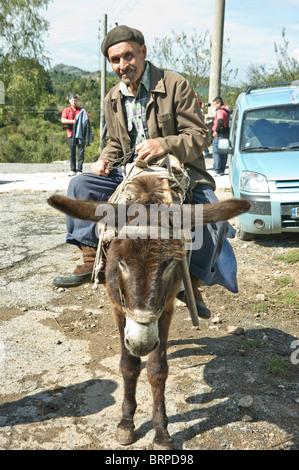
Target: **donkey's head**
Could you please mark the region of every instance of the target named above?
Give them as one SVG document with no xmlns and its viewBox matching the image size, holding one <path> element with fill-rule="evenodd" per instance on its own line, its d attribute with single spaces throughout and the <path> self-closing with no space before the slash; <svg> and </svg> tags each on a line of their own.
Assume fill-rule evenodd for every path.
<svg viewBox="0 0 299 470">
<path fill-rule="evenodd" d="M 159 345 L 159 320 L 162 315 L 172 314 L 174 299 L 180 287 L 181 273 L 181 266 L 179 262 L 185 255 L 182 249 L 181 240 L 150 240 L 133 240 L 127 239 L 113 239 L 108 251 L 106 270 L 106 279 L 109 296 L 113 303 L 120 306 L 122 314 L 126 317 L 125 336 L 125 345 L 132 355 L 137 356 L 147 355 Z"/>
</svg>

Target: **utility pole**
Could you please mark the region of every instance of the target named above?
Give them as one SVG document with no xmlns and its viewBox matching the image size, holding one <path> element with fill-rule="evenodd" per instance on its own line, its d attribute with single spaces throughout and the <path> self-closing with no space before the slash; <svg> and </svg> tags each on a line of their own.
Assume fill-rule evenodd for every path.
<svg viewBox="0 0 299 470">
<path fill-rule="evenodd" d="M 104 101 L 106 93 L 106 58 L 102 53 L 101 72 L 101 98 L 100 103 L 101 107 L 100 118 L 100 151 L 101 153 L 104 147 L 104 139 L 102 139 L 103 132 L 105 124 L 104 105 Z M 103 14 L 102 27 L 102 40 L 107 34 L 107 14 Z M 101 53 L 101 48 L 100 50 L 100 55 Z"/>
<path fill-rule="evenodd" d="M 0 82 L 0 105 L 5 105 L 5 86 L 3 82 L 1 80 Z"/>
<path fill-rule="evenodd" d="M 212 37 L 211 63 L 210 72 L 209 95 L 209 102 L 212 104 L 214 98 L 220 95 L 221 81 L 222 64 L 223 42 L 224 28 L 225 6 L 225 0 L 215 0 L 214 9 L 214 19 Z M 209 115 L 212 115 L 212 108 L 209 108 Z"/>
</svg>

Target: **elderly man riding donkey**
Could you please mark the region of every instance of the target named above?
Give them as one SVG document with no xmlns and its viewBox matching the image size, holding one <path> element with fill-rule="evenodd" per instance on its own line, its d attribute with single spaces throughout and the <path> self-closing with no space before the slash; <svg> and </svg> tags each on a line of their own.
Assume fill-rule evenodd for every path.
<svg viewBox="0 0 299 470">
<path fill-rule="evenodd" d="M 55 286 L 72 287 L 90 280 L 93 272 L 99 240 L 97 225 L 98 217 L 94 216 L 98 204 L 113 200 L 113 196 L 133 168 L 148 167 L 169 167 L 170 173 L 183 174 L 185 178 L 179 192 L 185 204 L 202 205 L 204 214 L 202 231 L 203 241 L 201 248 L 190 250 L 188 264 L 193 292 L 193 303 L 200 318 L 209 318 L 211 313 L 204 302 L 199 289 L 201 285 L 220 284 L 232 292 L 237 292 L 235 255 L 226 237 L 234 237 L 234 231 L 226 219 L 249 209 L 247 205 L 239 206 L 237 201 L 229 201 L 238 207 L 226 206 L 218 202 L 214 192 L 216 183 L 206 170 L 202 153 L 208 145 L 208 130 L 203 122 L 200 108 L 194 92 L 186 79 L 176 73 L 159 69 L 146 59 L 147 51 L 143 35 L 139 30 L 125 26 L 117 26 L 107 34 L 102 43 L 102 50 L 120 81 L 105 97 L 105 116 L 109 140 L 98 159 L 92 166 L 92 172 L 82 174 L 71 180 L 68 190 L 68 203 L 54 196 L 48 203 L 67 213 L 67 242 L 79 246 L 82 250 L 84 264 L 76 267 L 72 274 L 55 278 Z M 140 371 L 140 355 L 149 354 L 148 375 L 153 389 L 154 403 L 153 422 L 156 429 L 155 443 L 158 447 L 171 448 L 172 440 L 166 431 L 167 421 L 164 403 L 164 389 L 167 372 L 166 351 L 167 335 L 175 297 L 184 295 L 184 286 L 180 261 L 186 256 L 178 240 L 168 240 L 159 245 L 156 240 L 130 240 L 127 236 L 125 240 L 114 239 L 108 251 L 106 274 L 107 289 L 113 304 L 115 318 L 119 329 L 122 348 L 122 367 L 125 384 L 125 396 L 123 406 L 123 417 L 119 425 L 118 434 L 119 443 L 127 444 L 133 441 L 133 417 L 136 406 L 135 397 L 136 382 Z M 152 180 L 142 176 L 133 182 L 133 201 L 142 201 L 146 204 L 169 201 L 165 184 L 160 185 L 165 178 L 158 183 L 155 175 Z M 150 346 L 134 346 L 134 331 L 130 328 L 133 323 L 138 333 L 151 337 Z M 158 285 L 149 287 L 149 278 L 155 270 L 159 275 Z M 76 214 L 77 200 L 85 200 Z M 135 306 L 129 305 L 131 295 L 135 295 Z M 156 297 L 162 297 L 158 306 Z"/>
</svg>

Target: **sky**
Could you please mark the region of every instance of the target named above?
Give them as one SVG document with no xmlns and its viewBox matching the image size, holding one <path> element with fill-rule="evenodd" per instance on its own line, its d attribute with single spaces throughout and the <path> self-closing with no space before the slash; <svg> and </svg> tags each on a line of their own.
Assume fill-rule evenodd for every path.
<svg viewBox="0 0 299 470">
<path fill-rule="evenodd" d="M 45 38 L 45 48 L 53 66 L 59 63 L 75 66 L 87 71 L 93 72 L 101 69 L 101 60 L 100 45 L 102 38 L 103 15 L 107 15 L 108 31 L 115 26 L 115 22 L 138 28 L 143 32 L 149 52 L 155 38 L 172 37 L 172 29 L 178 33 L 183 32 L 191 36 L 196 32 L 202 36 L 207 29 L 212 35 L 214 11 L 214 0 L 109 0 L 52 0 L 47 9 L 42 10 L 42 16 L 51 23 Z M 286 38 L 289 43 L 289 54 L 299 60 L 299 0 L 226 0 L 225 11 L 224 42 L 228 39 L 230 44 L 226 54 L 231 60 L 231 68 L 239 70 L 235 83 L 241 84 L 246 80 L 248 67 L 252 65 L 276 63 L 274 44 L 282 44 L 282 31 L 285 27 Z M 108 71 L 112 70 L 108 64 Z M 147 58 L 151 60 L 150 53 Z"/>
</svg>

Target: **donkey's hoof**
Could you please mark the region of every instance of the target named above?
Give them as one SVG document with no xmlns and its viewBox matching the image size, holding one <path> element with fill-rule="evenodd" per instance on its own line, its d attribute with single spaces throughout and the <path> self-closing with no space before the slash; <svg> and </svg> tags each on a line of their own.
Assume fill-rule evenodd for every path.
<svg viewBox="0 0 299 470">
<path fill-rule="evenodd" d="M 117 429 L 116 438 L 118 443 L 122 445 L 128 445 L 133 443 L 134 441 L 134 429 L 125 429 L 122 427 L 118 427 Z"/>
<path fill-rule="evenodd" d="M 173 450 L 174 448 L 174 444 L 173 439 L 169 438 L 170 439 L 165 440 L 162 442 L 153 442 L 153 450 L 159 451 L 166 450 Z"/>
</svg>

